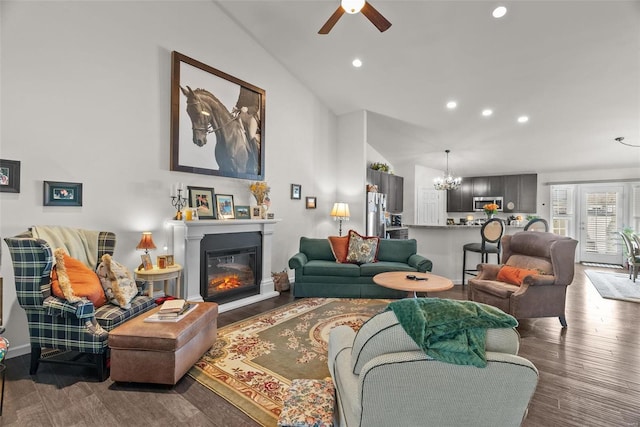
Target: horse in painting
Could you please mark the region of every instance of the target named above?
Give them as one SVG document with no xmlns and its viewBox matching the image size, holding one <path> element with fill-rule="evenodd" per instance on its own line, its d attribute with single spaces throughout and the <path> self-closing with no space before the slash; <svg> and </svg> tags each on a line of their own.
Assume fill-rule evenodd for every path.
<svg viewBox="0 0 640 427">
<path fill-rule="evenodd" d="M 234 107 L 233 112 L 229 112 L 219 99 L 205 89 L 197 89 L 193 90 L 188 86 L 184 88 L 180 86 L 181 91 L 187 99 L 187 112 L 192 122 L 193 142 L 200 147 L 204 146 L 207 142 L 207 134 L 214 133 L 216 137 L 215 157 L 221 172 L 258 175 L 260 171 L 260 154 L 259 119 L 254 125 L 255 116 L 249 113 L 249 107 Z M 243 98 L 242 89 L 239 100 Z"/>
</svg>

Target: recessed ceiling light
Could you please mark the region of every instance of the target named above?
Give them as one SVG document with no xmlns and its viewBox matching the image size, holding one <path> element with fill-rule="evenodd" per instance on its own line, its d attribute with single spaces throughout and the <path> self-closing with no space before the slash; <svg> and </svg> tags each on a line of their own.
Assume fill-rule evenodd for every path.
<svg viewBox="0 0 640 427">
<path fill-rule="evenodd" d="M 362 65 L 362 61 L 359 59 L 357 58 L 352 61 L 352 65 L 357 68 L 361 67 Z"/>
<path fill-rule="evenodd" d="M 486 117 L 490 116 L 494 113 L 493 112 L 491 109 L 485 109 L 482 111 L 482 115 Z"/>
<path fill-rule="evenodd" d="M 517 118 L 518 123 L 525 123 L 529 121 L 529 117 L 527 116 L 521 116 Z"/>
<path fill-rule="evenodd" d="M 506 7 L 502 6 L 498 6 L 500 7 L 497 7 L 493 10 L 492 15 L 495 18 L 501 18 L 506 15 L 507 11 Z"/>
<path fill-rule="evenodd" d="M 446 107 L 449 109 L 455 109 L 457 106 L 457 102 L 455 101 L 449 101 L 448 103 L 447 101 Z"/>
</svg>

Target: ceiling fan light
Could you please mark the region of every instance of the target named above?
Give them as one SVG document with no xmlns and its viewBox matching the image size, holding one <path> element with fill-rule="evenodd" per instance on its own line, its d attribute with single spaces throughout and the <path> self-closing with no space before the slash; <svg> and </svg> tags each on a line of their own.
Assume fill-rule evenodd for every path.
<svg viewBox="0 0 640 427">
<path fill-rule="evenodd" d="M 365 4 L 365 0 L 341 0 L 341 6 L 344 10 L 346 12 L 350 14 L 355 14 L 359 12 L 363 8 Z"/>
</svg>

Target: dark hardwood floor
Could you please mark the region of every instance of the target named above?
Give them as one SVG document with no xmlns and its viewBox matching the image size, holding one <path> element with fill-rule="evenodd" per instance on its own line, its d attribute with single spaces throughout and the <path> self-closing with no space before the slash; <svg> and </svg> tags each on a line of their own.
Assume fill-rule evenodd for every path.
<svg viewBox="0 0 640 427">
<path fill-rule="evenodd" d="M 566 313 L 568 328 L 562 329 L 557 318 L 526 319 L 521 321 L 518 329 L 522 337 L 520 355 L 532 361 L 540 371 L 539 383 L 523 426 L 640 426 L 640 304 L 602 299 L 584 275 L 584 268 L 578 264 L 574 283 L 569 287 Z M 0 422 L 4 426 L 178 426 L 257 426 L 253 420 L 186 375 L 174 388 L 146 385 L 116 384 L 111 381 L 95 382 L 90 372 L 57 365 L 43 364 L 34 378 L 28 374 L 28 355 L 7 360 L 7 377 L 3 415 Z M 220 327 L 293 301 L 289 292 L 279 297 L 222 314 L 217 319 Z M 442 297 L 464 299 L 466 294 L 459 285 L 452 290 L 437 294 Z"/>
</svg>

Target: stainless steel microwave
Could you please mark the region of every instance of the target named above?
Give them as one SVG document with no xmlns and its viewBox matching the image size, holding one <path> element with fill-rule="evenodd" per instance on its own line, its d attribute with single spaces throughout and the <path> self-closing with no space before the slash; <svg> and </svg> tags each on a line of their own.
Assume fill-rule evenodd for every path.
<svg viewBox="0 0 640 427">
<path fill-rule="evenodd" d="M 473 197 L 473 211 L 483 211 L 485 205 L 493 203 L 498 205 L 498 211 L 503 211 L 503 197 L 481 196 L 483 197 Z"/>
</svg>

